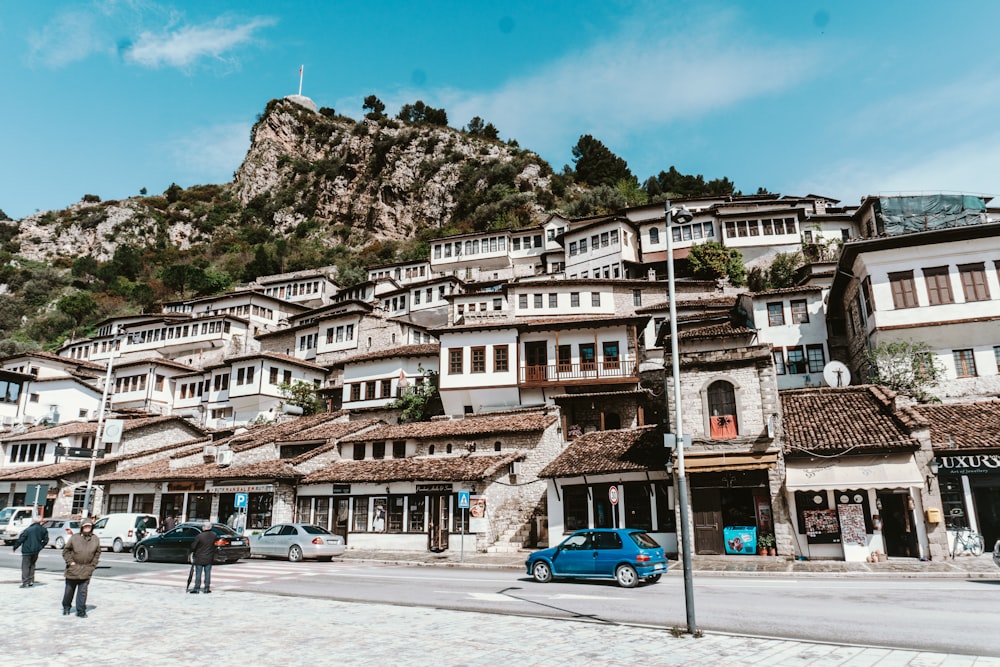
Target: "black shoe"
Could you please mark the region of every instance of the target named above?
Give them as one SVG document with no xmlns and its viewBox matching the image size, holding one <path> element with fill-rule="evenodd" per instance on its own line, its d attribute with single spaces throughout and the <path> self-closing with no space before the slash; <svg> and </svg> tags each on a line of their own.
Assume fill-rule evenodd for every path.
<svg viewBox="0 0 1000 667">
<path fill-rule="evenodd" d="M 78 612 L 76 615 L 80 618 L 87 618 L 88 616 L 86 612 Z"/>
<path fill-rule="evenodd" d="M 206 594 L 212 593 L 211 589 L 205 588 L 202 592 Z"/>
<path fill-rule="evenodd" d="M 197 589 L 192 589 L 188 591 L 191 594 L 198 594 L 201 592 Z"/>
<path fill-rule="evenodd" d="M 71 608 L 69 607 L 64 607 L 62 613 L 64 615 L 70 615 L 71 611 Z"/>
<path fill-rule="evenodd" d="M 28 588 L 30 585 L 31 584 L 23 583 L 20 586 L 20 588 Z"/>
</svg>

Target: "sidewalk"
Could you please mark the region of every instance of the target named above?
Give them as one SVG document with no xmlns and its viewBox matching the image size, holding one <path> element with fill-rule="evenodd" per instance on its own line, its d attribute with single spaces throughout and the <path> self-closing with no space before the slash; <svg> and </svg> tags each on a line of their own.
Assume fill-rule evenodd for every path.
<svg viewBox="0 0 1000 667">
<path fill-rule="evenodd" d="M 893 667 L 930 665 L 1000 667 L 1000 659 L 910 651 L 834 645 L 709 633 L 702 638 L 674 637 L 667 631 L 631 626 L 398 606 L 350 603 L 319 599 L 222 590 L 209 595 L 186 595 L 182 588 L 99 579 L 92 580 L 87 619 L 61 615 L 62 577 L 40 572 L 35 588 L 19 589 L 15 570 L 10 569 L 0 583 L 3 599 L 0 615 L 3 664 L 36 666 L 55 664 L 172 665 L 194 664 L 267 666 L 293 664 L 481 666 L 586 666 L 763 664 L 771 667 L 800 666 Z"/>
<path fill-rule="evenodd" d="M 901 558 L 879 563 L 860 563 L 826 560 L 800 561 L 783 557 L 745 556 L 694 556 L 691 561 L 694 574 L 728 575 L 790 575 L 863 576 L 1000 579 L 1000 569 L 993 561 L 990 552 L 978 557 L 964 556 L 942 561 L 923 561 Z M 442 553 L 420 552 L 391 552 L 379 550 L 349 550 L 344 555 L 335 559 L 344 561 L 359 560 L 400 565 L 513 569 L 522 570 L 530 550 L 504 554 L 492 554 L 469 551 L 464 552 L 450 551 Z M 670 560 L 670 571 L 676 573 L 682 570 L 680 561 Z"/>
</svg>

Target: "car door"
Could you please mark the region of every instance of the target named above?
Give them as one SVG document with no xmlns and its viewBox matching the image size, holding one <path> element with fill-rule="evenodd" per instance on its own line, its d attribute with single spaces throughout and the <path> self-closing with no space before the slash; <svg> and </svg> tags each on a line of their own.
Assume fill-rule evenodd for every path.
<svg viewBox="0 0 1000 667">
<path fill-rule="evenodd" d="M 283 524 L 279 524 L 271 527 L 258 537 L 253 551 L 262 555 L 269 556 L 279 555 L 282 553 L 280 547 L 282 539 L 281 531 L 282 533 Z"/>
<path fill-rule="evenodd" d="M 162 560 L 179 561 L 186 561 L 194 539 L 201 531 L 192 526 L 180 526 L 166 533 L 157 548 L 158 558 Z"/>
<path fill-rule="evenodd" d="M 600 577 L 609 577 L 614 575 L 615 567 L 622 558 L 623 552 L 623 545 L 620 535 L 616 532 L 595 532 L 593 536 L 594 558 L 593 563 L 594 567 L 593 574 Z"/>
<path fill-rule="evenodd" d="M 553 558 L 553 571 L 555 575 L 576 576 L 586 576 L 593 570 L 593 551 L 590 547 L 591 533 L 587 532 L 573 534 L 560 545 L 559 549 Z"/>
</svg>

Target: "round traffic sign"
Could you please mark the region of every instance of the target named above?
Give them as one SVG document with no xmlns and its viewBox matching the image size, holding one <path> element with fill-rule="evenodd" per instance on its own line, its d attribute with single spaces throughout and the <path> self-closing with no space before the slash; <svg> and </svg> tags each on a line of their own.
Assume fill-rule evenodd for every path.
<svg viewBox="0 0 1000 667">
<path fill-rule="evenodd" d="M 618 491 L 617 486 L 613 486 L 609 487 L 609 499 L 612 505 L 617 505 L 618 501 Z"/>
</svg>

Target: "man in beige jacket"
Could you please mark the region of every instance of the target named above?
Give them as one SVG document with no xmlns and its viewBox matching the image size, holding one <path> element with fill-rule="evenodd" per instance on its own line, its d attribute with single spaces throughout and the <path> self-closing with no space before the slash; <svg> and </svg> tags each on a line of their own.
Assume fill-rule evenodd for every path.
<svg viewBox="0 0 1000 667">
<path fill-rule="evenodd" d="M 86 602 L 90 580 L 99 561 L 101 553 L 99 538 L 93 534 L 93 521 L 88 518 L 82 521 L 80 532 L 72 536 L 66 543 L 62 552 L 66 564 L 64 593 L 62 603 L 63 615 L 70 615 L 74 594 L 76 598 L 76 616 L 86 618 Z"/>
</svg>

